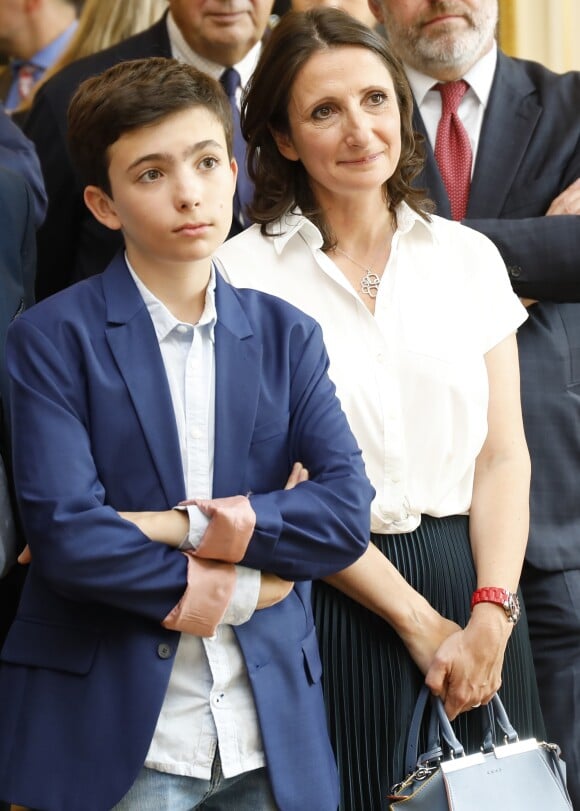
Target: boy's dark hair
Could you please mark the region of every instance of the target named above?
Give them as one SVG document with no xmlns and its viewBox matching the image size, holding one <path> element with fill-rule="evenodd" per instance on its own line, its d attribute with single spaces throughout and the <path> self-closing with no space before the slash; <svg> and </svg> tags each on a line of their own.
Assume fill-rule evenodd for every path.
<svg viewBox="0 0 580 811">
<path fill-rule="evenodd" d="M 168 116 L 193 107 L 202 107 L 211 112 L 223 126 L 229 158 L 233 156 L 233 127 L 230 103 L 220 83 L 192 66 L 168 58 L 152 57 L 119 63 L 100 74 L 87 79 L 81 83 L 71 101 L 68 111 L 68 140 L 70 155 L 83 185 L 95 185 L 110 195 L 111 191 L 108 173 L 109 162 L 108 149 L 125 133 L 155 124 Z"/>
</svg>

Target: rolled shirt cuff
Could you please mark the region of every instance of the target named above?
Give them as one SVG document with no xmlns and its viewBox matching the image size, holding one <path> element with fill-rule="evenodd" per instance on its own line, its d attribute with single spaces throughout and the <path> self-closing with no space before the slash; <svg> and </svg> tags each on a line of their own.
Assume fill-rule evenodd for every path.
<svg viewBox="0 0 580 811">
<path fill-rule="evenodd" d="M 248 621 L 251 617 L 256 609 L 261 583 L 261 571 L 242 566 L 235 566 L 236 574 L 236 583 L 232 598 L 229 603 L 221 624 L 236 625 L 240 625 Z"/>
<path fill-rule="evenodd" d="M 224 617 L 234 593 L 236 585 L 236 567 L 229 563 L 199 558 L 193 551 L 183 551 L 188 561 L 186 589 L 180 601 L 162 621 L 162 625 L 168 629 L 202 637 L 212 637 Z"/>
<path fill-rule="evenodd" d="M 239 495 L 230 497 L 205 500 L 201 499 L 193 499 L 181 503 L 186 506 L 195 505 L 209 518 L 209 524 L 196 550 L 195 554 L 201 558 L 212 559 L 234 563 L 239 563 L 245 555 L 256 524 L 256 515 L 248 498 Z"/>
</svg>

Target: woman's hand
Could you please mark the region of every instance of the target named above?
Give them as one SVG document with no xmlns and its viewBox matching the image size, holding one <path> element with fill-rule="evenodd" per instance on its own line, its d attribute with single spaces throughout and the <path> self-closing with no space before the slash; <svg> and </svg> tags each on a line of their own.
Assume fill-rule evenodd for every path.
<svg viewBox="0 0 580 811">
<path fill-rule="evenodd" d="M 296 462 L 293 467 L 284 489 L 287 490 L 293 489 L 296 485 L 302 482 L 307 481 L 309 477 L 308 470 L 303 466 L 301 462 Z"/>
<path fill-rule="evenodd" d="M 424 611 L 413 611 L 413 626 L 407 625 L 404 630 L 399 627 L 398 631 L 411 657 L 423 674 L 427 674 L 433 663 L 436 655 L 443 643 L 451 636 L 461 631 L 461 627 L 456 623 L 442 616 L 425 601 Z"/>
<path fill-rule="evenodd" d="M 506 645 L 513 627 L 507 620 L 501 608 L 491 604 L 483 604 L 475 607 L 469 622 L 464 630 L 460 630 L 448 637 L 439 648 L 429 669 L 425 681 L 431 691 L 442 699 L 447 714 L 451 720 L 460 713 L 482 704 L 487 704 L 501 685 L 501 674 Z"/>
</svg>

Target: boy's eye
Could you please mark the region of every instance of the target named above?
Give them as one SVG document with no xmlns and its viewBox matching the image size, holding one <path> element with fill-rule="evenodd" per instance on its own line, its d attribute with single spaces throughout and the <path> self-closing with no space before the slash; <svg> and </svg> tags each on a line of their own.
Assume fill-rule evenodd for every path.
<svg viewBox="0 0 580 811">
<path fill-rule="evenodd" d="M 156 169 L 149 169 L 142 174 L 138 178 L 140 182 L 148 183 L 153 182 L 158 179 L 161 175 L 160 171 Z"/>
<path fill-rule="evenodd" d="M 216 167 L 219 163 L 218 159 L 212 156 L 205 156 L 200 162 L 200 167 L 203 169 L 212 169 Z"/>
</svg>

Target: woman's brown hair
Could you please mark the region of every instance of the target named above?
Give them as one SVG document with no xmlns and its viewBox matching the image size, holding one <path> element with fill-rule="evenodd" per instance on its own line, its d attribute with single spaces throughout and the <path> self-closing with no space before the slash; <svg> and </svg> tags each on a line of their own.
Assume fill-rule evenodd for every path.
<svg viewBox="0 0 580 811">
<path fill-rule="evenodd" d="M 386 182 L 384 190 L 386 206 L 392 211 L 402 200 L 424 217 L 431 206 L 423 191 L 413 187 L 412 183 L 423 167 L 422 138 L 414 133 L 412 122 L 413 99 L 402 65 L 382 36 L 339 9 L 318 7 L 304 12 L 286 12 L 266 43 L 242 104 L 242 131 L 248 143 L 248 172 L 255 185 L 254 200 L 248 211 L 253 220 L 262 225 L 262 233 L 268 233 L 267 226 L 297 205 L 303 213 L 317 225 L 323 236 L 325 249 L 332 247 L 335 240 L 312 194 L 308 174 L 300 161 L 290 161 L 280 154 L 272 132 L 289 135 L 288 105 L 296 76 L 313 54 L 332 48 L 348 46 L 361 47 L 374 52 L 385 65 L 393 81 L 401 117 L 401 157 L 393 176 Z"/>
</svg>

